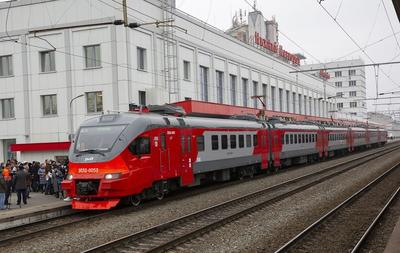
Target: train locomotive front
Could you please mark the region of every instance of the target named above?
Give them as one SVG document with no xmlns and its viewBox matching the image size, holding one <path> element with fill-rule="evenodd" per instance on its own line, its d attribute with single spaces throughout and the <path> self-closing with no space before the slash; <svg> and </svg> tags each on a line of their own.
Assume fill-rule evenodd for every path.
<svg viewBox="0 0 400 253">
<path fill-rule="evenodd" d="M 136 137 L 146 132 L 150 124 L 148 119 L 134 114 L 130 115 L 110 114 L 85 121 L 79 128 L 76 138 L 69 151 L 69 171 L 66 179 L 62 183 L 62 187 L 66 192 L 67 196 L 72 198 L 72 208 L 77 209 L 109 209 L 116 206 L 121 200 L 128 196 L 133 196 L 142 189 L 146 176 L 142 163 L 149 163 L 151 159 L 147 158 L 139 159 L 131 154 L 134 153 L 145 155 L 150 143 Z M 133 180 L 136 178 L 141 178 L 140 182 Z M 141 143 L 131 142 L 136 139 Z"/>
</svg>

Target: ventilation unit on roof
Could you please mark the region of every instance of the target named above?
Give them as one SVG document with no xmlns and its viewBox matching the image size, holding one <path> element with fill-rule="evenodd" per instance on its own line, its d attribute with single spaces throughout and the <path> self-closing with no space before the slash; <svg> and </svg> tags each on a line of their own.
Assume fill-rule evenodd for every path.
<svg viewBox="0 0 400 253">
<path fill-rule="evenodd" d="M 150 105 L 148 106 L 149 112 L 161 114 L 178 116 L 181 117 L 185 116 L 186 114 L 185 110 L 181 107 L 176 105 L 168 104 L 164 104 L 166 105 Z"/>
<path fill-rule="evenodd" d="M 234 115 L 230 117 L 231 119 L 242 120 L 255 121 L 259 121 L 258 117 L 254 115 L 250 114 L 246 114 L 242 115 Z"/>
</svg>

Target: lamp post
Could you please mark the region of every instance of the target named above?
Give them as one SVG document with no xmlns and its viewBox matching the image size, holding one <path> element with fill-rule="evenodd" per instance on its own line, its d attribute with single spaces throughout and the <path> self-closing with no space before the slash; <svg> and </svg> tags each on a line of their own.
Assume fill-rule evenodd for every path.
<svg viewBox="0 0 400 253">
<path fill-rule="evenodd" d="M 71 142 L 73 139 L 74 131 L 73 114 L 72 107 L 74 99 L 75 100 L 79 98 L 84 96 L 84 94 L 81 94 L 71 99 L 69 103 L 70 117 L 70 134 L 69 136 Z"/>
</svg>

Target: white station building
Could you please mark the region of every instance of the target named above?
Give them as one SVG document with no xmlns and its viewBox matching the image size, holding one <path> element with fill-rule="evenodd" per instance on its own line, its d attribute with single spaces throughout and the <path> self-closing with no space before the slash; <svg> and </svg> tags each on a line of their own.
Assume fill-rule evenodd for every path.
<svg viewBox="0 0 400 253">
<path fill-rule="evenodd" d="M 330 117 L 329 112 L 335 107 L 334 102 L 324 98 L 335 95 L 334 85 L 326 85 L 325 92 L 323 80 L 310 74 L 293 74 L 288 72 L 299 70 L 297 59 L 281 46 L 265 39 L 267 30 L 264 22 L 253 17 L 250 26 L 252 42 L 243 42 L 175 8 L 173 0 L 127 0 L 127 19 L 133 28 L 114 24 L 114 20 L 123 20 L 123 1 L 93 0 L 19 0 L 0 3 L 0 162 L 15 156 L 18 160 L 41 161 L 48 159 L 61 159 L 66 156 L 70 137 L 82 121 L 99 114 L 117 111 L 127 111 L 130 103 L 143 104 L 161 104 L 189 99 L 242 106 L 262 108 L 261 104 L 250 98 L 254 95 L 266 96 L 267 109 L 272 110 L 316 116 Z"/>
<path fill-rule="evenodd" d="M 334 97 L 331 97 L 335 100 L 337 107 L 337 111 L 362 118 L 367 119 L 366 90 L 366 82 L 365 67 L 359 65 L 365 65 L 364 61 L 360 59 L 354 59 L 352 60 L 347 60 L 317 64 L 305 65 L 301 67 L 304 69 L 310 69 L 331 68 L 326 71 L 330 76 L 329 82 L 336 87 L 336 93 Z M 331 69 L 336 68 L 338 69 Z"/>
</svg>

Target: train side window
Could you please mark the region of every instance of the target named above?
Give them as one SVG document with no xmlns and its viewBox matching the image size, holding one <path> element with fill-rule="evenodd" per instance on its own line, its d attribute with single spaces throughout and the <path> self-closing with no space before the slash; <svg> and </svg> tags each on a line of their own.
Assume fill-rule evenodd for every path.
<svg viewBox="0 0 400 253">
<path fill-rule="evenodd" d="M 290 134 L 290 144 L 293 144 L 293 134 Z"/>
<path fill-rule="evenodd" d="M 227 135 L 222 135 L 221 138 L 221 148 L 223 149 L 227 149 L 228 147 L 228 140 Z"/>
<path fill-rule="evenodd" d="M 150 138 L 148 137 L 139 137 L 131 143 L 129 147 L 129 151 L 134 155 L 139 155 L 137 156 L 143 155 L 150 154 Z"/>
<path fill-rule="evenodd" d="M 237 144 L 236 142 L 237 140 L 236 135 L 230 135 L 230 148 L 232 149 L 236 149 Z M 239 144 L 240 142 L 240 135 L 239 137 Z M 244 136 L 242 135 L 241 135 L 242 137 Z"/>
<path fill-rule="evenodd" d="M 211 138 L 212 146 L 212 150 L 218 150 L 219 146 L 219 140 L 218 135 L 212 135 Z"/>
<path fill-rule="evenodd" d="M 285 136 L 285 144 L 289 144 L 289 136 L 287 133 Z"/>
<path fill-rule="evenodd" d="M 204 136 L 202 135 L 200 135 L 196 137 L 197 148 L 198 152 L 203 151 L 204 151 L 205 147 L 204 140 Z"/>
<path fill-rule="evenodd" d="M 253 135 L 253 146 L 257 146 L 258 144 L 258 142 L 257 135 Z"/>
<path fill-rule="evenodd" d="M 297 144 L 298 142 L 298 136 L 296 133 L 294 136 L 294 143 Z"/>
<path fill-rule="evenodd" d="M 246 147 L 251 147 L 251 135 L 246 135 Z"/>
<path fill-rule="evenodd" d="M 308 143 L 309 143 L 308 133 L 307 135 L 306 133 L 305 138 L 305 142 Z"/>
<path fill-rule="evenodd" d="M 191 152 L 191 137 L 189 134 L 187 137 L 187 152 Z"/>
<path fill-rule="evenodd" d="M 301 139 L 301 143 L 305 143 L 305 141 L 304 134 L 302 134 L 300 135 Z"/>
<path fill-rule="evenodd" d="M 313 142 L 312 138 L 312 134 L 309 134 L 309 142 L 312 143 Z"/>
<path fill-rule="evenodd" d="M 160 136 L 161 149 L 164 150 L 166 150 L 166 137 L 165 133 L 162 133 Z"/>
<path fill-rule="evenodd" d="M 239 148 L 243 148 L 244 146 L 244 135 L 239 135 Z"/>
</svg>

